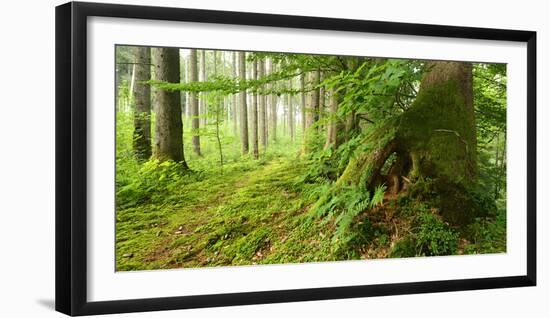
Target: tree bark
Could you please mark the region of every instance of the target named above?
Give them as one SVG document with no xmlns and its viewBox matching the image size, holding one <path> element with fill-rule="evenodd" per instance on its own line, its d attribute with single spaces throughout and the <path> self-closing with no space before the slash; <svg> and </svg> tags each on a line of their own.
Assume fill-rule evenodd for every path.
<svg viewBox="0 0 550 318">
<path fill-rule="evenodd" d="M 290 93 L 289 95 L 288 93 L 289 116 L 289 129 L 291 141 L 294 141 L 295 137 L 295 110 L 293 101 L 293 97 Z M 292 90 L 292 80 L 288 80 L 288 86 L 289 90 Z"/>
<path fill-rule="evenodd" d="M 343 125 L 341 121 L 337 116 L 338 107 L 339 103 L 339 95 L 335 88 L 331 88 L 329 94 L 329 101 L 327 129 L 327 133 L 326 142 L 324 148 L 327 149 L 331 148 L 335 151 L 339 146 L 341 141 L 338 139 L 339 132 L 342 128 Z"/>
<path fill-rule="evenodd" d="M 238 135 L 238 94 L 233 94 L 232 97 L 232 109 L 231 113 L 232 115 L 232 119 L 233 135 L 236 136 Z M 238 77 L 237 54 L 237 52 L 233 52 L 232 55 L 232 60 L 233 64 L 232 67 L 233 73 L 233 77 L 236 78 Z"/>
<path fill-rule="evenodd" d="M 260 143 L 262 144 L 264 151 L 267 149 L 267 132 L 266 109 L 266 94 L 258 94 L 259 106 L 259 131 Z M 258 78 L 260 79 L 265 76 L 265 61 L 262 59 L 258 61 Z"/>
<path fill-rule="evenodd" d="M 198 97 L 197 93 L 191 93 L 190 96 L 189 110 L 192 123 L 192 140 L 193 152 L 200 156 L 201 155 L 200 138 L 199 131 L 200 127 Z M 189 76 L 191 82 L 198 82 L 197 57 L 197 49 L 191 49 L 189 59 Z"/>
<path fill-rule="evenodd" d="M 313 133 L 312 129 L 310 129 L 318 118 L 319 102 L 319 90 L 317 87 L 319 84 L 319 71 L 313 71 L 308 74 L 308 81 L 310 82 L 311 88 L 307 95 L 305 111 L 305 129 L 304 133 L 302 150 L 302 154 L 306 154 L 310 152 L 310 146 L 311 138 Z"/>
<path fill-rule="evenodd" d="M 246 90 L 242 90 L 239 94 L 240 100 L 239 109 L 240 107 L 240 130 L 241 148 L 243 154 L 248 154 L 249 150 L 248 129 L 247 99 L 247 95 Z M 245 52 L 241 51 L 238 53 L 239 63 L 239 76 L 242 81 L 246 80 L 246 59 Z"/>
<path fill-rule="evenodd" d="M 310 127 L 318 120 L 319 116 L 319 110 L 320 100 L 319 89 L 315 87 L 319 86 L 320 75 L 320 71 L 313 71 L 310 78 L 312 87 L 312 89 L 309 93 L 309 99 L 306 112 L 306 118 L 307 116 L 306 125 L 306 129 Z"/>
<path fill-rule="evenodd" d="M 320 86 L 319 89 L 319 98 L 317 116 L 316 122 L 317 121 L 323 117 L 325 110 L 325 97 L 326 91 L 324 86 Z M 319 72 L 319 83 L 321 83 L 324 79 L 324 74 L 323 72 Z M 322 131 L 323 126 L 318 126 L 318 131 Z"/>
<path fill-rule="evenodd" d="M 275 94 L 271 94 L 270 97 L 270 114 L 271 130 L 270 135 L 273 142 L 277 142 L 277 95 Z M 269 60 L 269 68 L 271 73 L 275 72 L 275 64 L 273 64 L 272 60 Z M 275 83 L 271 83 L 269 84 L 271 89 L 275 88 Z"/>
<path fill-rule="evenodd" d="M 251 122 L 251 132 L 252 154 L 254 159 L 258 159 L 259 155 L 258 138 L 258 93 L 253 91 L 252 99 L 252 103 L 250 112 Z M 254 59 L 252 67 L 252 79 L 258 79 L 258 61 Z"/>
<path fill-rule="evenodd" d="M 305 83 L 305 75 L 301 73 L 300 78 L 300 88 L 301 92 L 300 96 L 301 108 L 301 118 L 302 132 L 305 136 L 306 122 L 306 104 Z"/>
<path fill-rule="evenodd" d="M 154 156 L 157 160 L 164 161 L 171 160 L 176 162 L 180 162 L 184 168 L 188 168 L 184 158 L 183 143 L 183 133 L 180 95 L 179 91 L 170 92 L 162 89 L 158 89 L 156 99 L 156 116 L 155 133 Z M 179 49 L 175 48 L 153 48 L 153 55 L 156 66 L 155 73 L 156 80 L 171 83 L 180 83 L 179 64 Z"/>
<path fill-rule="evenodd" d="M 134 86 L 135 114 L 134 112 L 134 129 L 133 138 L 134 150 L 137 160 L 146 160 L 150 158 L 152 152 L 151 147 L 151 90 L 150 85 L 144 84 L 142 82 L 151 80 L 151 51 L 149 47 L 136 47 L 136 51 L 135 78 L 136 82 Z"/>
<path fill-rule="evenodd" d="M 201 92 L 200 95 L 199 106 L 200 120 L 201 126 L 205 127 L 207 123 L 207 103 L 205 94 L 207 93 Z M 206 50 L 200 50 L 200 81 L 203 82 L 207 81 L 206 62 Z"/>
</svg>

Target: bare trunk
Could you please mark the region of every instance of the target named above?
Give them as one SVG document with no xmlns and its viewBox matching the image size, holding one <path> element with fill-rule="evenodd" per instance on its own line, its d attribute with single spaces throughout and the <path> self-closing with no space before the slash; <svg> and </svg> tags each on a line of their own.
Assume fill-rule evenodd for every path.
<svg viewBox="0 0 550 318">
<path fill-rule="evenodd" d="M 206 118 L 207 114 L 207 105 L 205 93 L 203 92 L 204 93 L 200 93 L 199 107 L 200 119 L 201 126 L 205 127 L 207 122 Z M 203 82 L 207 81 L 206 62 L 206 51 L 204 50 L 200 50 L 200 81 Z"/>
<path fill-rule="evenodd" d="M 320 85 L 319 90 L 319 103 L 317 115 L 317 121 L 319 121 L 319 119 L 323 118 L 325 111 L 325 100 L 326 94 L 325 87 Z M 319 76 L 319 82 L 322 82 L 324 79 L 324 73 L 320 71 Z M 317 128 L 318 131 L 322 131 L 323 127 L 319 126 Z"/>
<path fill-rule="evenodd" d="M 293 97 L 290 93 L 289 95 L 288 93 L 289 116 L 289 129 L 291 140 L 292 141 L 294 141 L 295 137 L 295 110 L 293 101 Z M 289 80 L 288 85 L 289 90 L 292 90 L 292 80 Z"/>
<path fill-rule="evenodd" d="M 134 129 L 133 138 L 134 150 L 136 157 L 140 160 L 147 160 L 151 155 L 151 97 L 151 92 L 150 85 L 141 83 L 151 79 L 151 50 L 147 47 L 136 47 L 136 62 L 134 71 L 136 83 L 134 87 L 135 112 L 134 115 Z"/>
<path fill-rule="evenodd" d="M 252 96 L 252 103 L 250 112 L 251 122 L 251 133 L 252 153 L 254 159 L 258 159 L 259 155 L 258 138 L 258 93 L 254 92 Z M 258 79 L 258 63 L 255 59 L 252 66 L 252 79 Z"/>
<path fill-rule="evenodd" d="M 183 143 L 183 132 L 180 99 L 180 91 L 169 92 L 158 88 L 156 99 L 156 115 L 155 134 L 154 157 L 161 161 L 171 160 L 176 162 L 180 162 L 186 168 L 188 168 L 184 158 Z M 155 74 L 155 80 L 171 83 L 180 83 L 179 64 L 179 49 L 175 48 L 153 48 L 154 61 L 156 65 Z"/>
<path fill-rule="evenodd" d="M 264 151 L 267 147 L 267 134 L 266 111 L 266 94 L 262 94 L 258 96 L 259 102 L 259 131 L 260 143 L 262 144 Z M 265 64 L 264 60 L 258 60 L 258 78 L 260 79 L 264 77 L 265 73 Z"/>
<path fill-rule="evenodd" d="M 301 117 L 302 133 L 304 134 L 306 127 L 306 104 L 305 83 L 305 75 L 301 73 L 300 78 L 300 86 L 301 94 L 300 92 L 301 110 Z"/>
<path fill-rule="evenodd" d="M 337 93 L 335 88 L 332 88 L 329 93 L 329 106 L 327 115 L 327 135 L 326 142 L 324 148 L 327 149 L 332 148 L 333 150 L 337 149 L 340 144 L 338 137 L 339 130 L 341 129 L 342 125 L 341 121 L 338 119 L 337 114 L 339 102 L 339 94 Z"/>
<path fill-rule="evenodd" d="M 237 137 L 238 131 L 238 94 L 233 94 L 232 97 L 232 117 L 233 135 Z M 237 52 L 233 52 L 232 57 L 233 65 L 233 77 L 236 78 L 238 77 L 237 54 Z"/>
<path fill-rule="evenodd" d="M 310 147 L 311 137 L 313 133 L 311 128 L 315 122 L 318 118 L 319 102 L 319 90 L 317 87 L 319 83 L 319 71 L 313 71 L 308 74 L 309 84 L 311 85 L 310 90 L 307 95 L 305 111 L 305 128 L 303 142 L 302 153 L 306 154 L 310 152 Z"/>
<path fill-rule="evenodd" d="M 277 95 L 275 94 L 271 94 L 270 99 L 270 113 L 271 131 L 270 136 L 271 134 L 271 138 L 275 143 L 277 140 Z M 275 72 L 275 66 L 271 60 L 270 61 L 270 72 Z M 270 87 L 271 89 L 275 88 L 275 84 L 271 82 Z"/>
<path fill-rule="evenodd" d="M 199 130 L 200 129 L 198 97 L 197 93 L 191 93 L 190 96 L 189 110 L 192 123 L 192 144 L 194 153 L 200 156 L 201 152 Z M 189 76 L 191 82 L 198 82 L 197 57 L 197 50 L 195 49 L 190 50 L 189 63 Z"/>
<path fill-rule="evenodd" d="M 242 90 L 239 94 L 240 100 L 240 134 L 242 153 L 247 155 L 249 151 L 248 128 L 248 122 L 247 101 L 247 97 L 246 90 Z M 242 51 L 238 53 L 239 65 L 239 75 L 240 79 L 244 81 L 246 78 L 246 53 Z"/>
</svg>

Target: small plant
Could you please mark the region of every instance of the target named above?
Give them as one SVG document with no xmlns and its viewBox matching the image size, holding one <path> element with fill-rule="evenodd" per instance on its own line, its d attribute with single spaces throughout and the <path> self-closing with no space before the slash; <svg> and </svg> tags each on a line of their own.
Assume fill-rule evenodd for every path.
<svg viewBox="0 0 550 318">
<path fill-rule="evenodd" d="M 457 243 L 458 237 L 458 233 L 453 230 L 436 215 L 428 212 L 424 212 L 419 215 L 417 220 L 418 226 L 415 231 L 417 255 L 426 256 L 445 255 L 456 254 L 458 247 Z"/>
<path fill-rule="evenodd" d="M 411 236 L 406 236 L 400 240 L 395 243 L 390 252 L 389 255 L 391 258 L 395 258 L 412 257 L 416 256 L 416 243 L 413 237 Z"/>
<path fill-rule="evenodd" d="M 384 198 L 386 187 L 385 185 L 381 184 L 382 185 L 378 185 L 375 189 L 374 194 L 369 204 L 370 208 L 373 208 L 377 206 L 382 205 Z"/>
</svg>

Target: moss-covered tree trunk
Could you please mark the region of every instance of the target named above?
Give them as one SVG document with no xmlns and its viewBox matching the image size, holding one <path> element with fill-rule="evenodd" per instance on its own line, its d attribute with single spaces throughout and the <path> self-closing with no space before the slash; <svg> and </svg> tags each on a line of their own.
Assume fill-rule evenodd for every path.
<svg viewBox="0 0 550 318">
<path fill-rule="evenodd" d="M 359 153 L 348 165 L 336 185 L 347 184 L 363 185 L 370 189 L 379 184 L 385 183 L 390 191 L 397 192 L 413 187 L 418 183 L 425 184 L 427 180 L 438 198 L 433 200 L 445 218 L 452 223 L 467 223 L 476 213 L 473 201 L 467 191 L 474 182 L 477 174 L 476 139 L 476 130 L 473 103 L 472 78 L 471 63 L 451 62 L 430 62 L 425 65 L 429 70 L 421 82 L 419 93 L 411 107 L 399 117 L 377 127 L 364 142 L 369 151 Z M 393 164 L 386 175 L 382 175 L 382 168 L 391 154 L 395 154 Z"/>
<path fill-rule="evenodd" d="M 147 47 L 136 47 L 135 81 L 134 90 L 135 105 L 134 122 L 134 130 L 133 137 L 134 151 L 138 159 L 143 160 L 148 160 L 152 153 L 151 146 L 151 121 L 150 117 L 151 113 L 151 90 L 150 85 L 142 83 L 151 79 L 151 49 Z"/>
<path fill-rule="evenodd" d="M 159 89 L 156 96 L 156 117 L 155 130 L 154 157 L 162 161 L 169 160 L 182 163 L 185 168 L 187 167 L 184 157 L 183 146 L 183 131 L 180 94 L 179 91 L 170 91 Z M 179 49 L 173 48 L 153 48 L 153 53 L 154 63 L 156 64 L 155 75 L 155 80 L 171 83 L 180 83 L 180 71 Z"/>
</svg>

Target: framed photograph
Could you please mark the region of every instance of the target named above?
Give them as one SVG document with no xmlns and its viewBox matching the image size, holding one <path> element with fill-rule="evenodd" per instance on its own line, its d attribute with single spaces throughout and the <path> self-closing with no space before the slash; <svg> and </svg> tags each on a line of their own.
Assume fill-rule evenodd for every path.
<svg viewBox="0 0 550 318">
<path fill-rule="evenodd" d="M 84 315 L 483 289 L 536 285 L 536 32 L 524 31 L 157 7 L 72 2 L 56 7 L 56 310 L 71 315 Z"/>
</svg>

